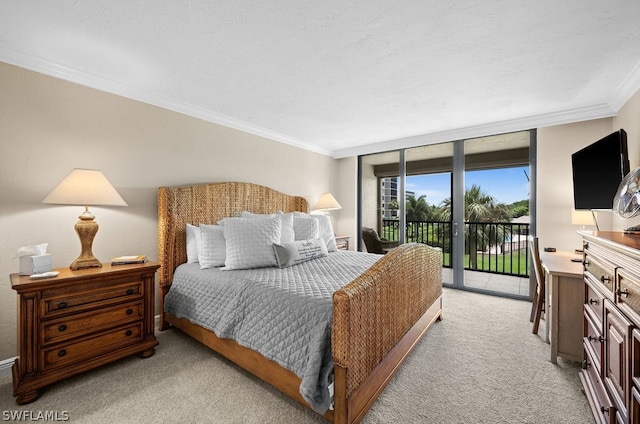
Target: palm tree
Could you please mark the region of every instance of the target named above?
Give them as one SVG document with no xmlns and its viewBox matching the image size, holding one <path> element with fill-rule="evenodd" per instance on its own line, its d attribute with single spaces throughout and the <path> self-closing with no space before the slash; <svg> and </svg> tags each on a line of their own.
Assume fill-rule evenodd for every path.
<svg viewBox="0 0 640 424">
<path fill-rule="evenodd" d="M 412 195 L 408 195 L 406 201 L 406 216 L 407 224 L 413 221 L 412 230 L 414 240 L 418 242 L 418 222 L 429 221 L 431 209 L 426 201 L 426 196 L 422 195 L 417 198 Z"/>
<path fill-rule="evenodd" d="M 464 201 L 464 218 L 466 223 L 469 223 L 469 228 L 465 227 L 465 237 L 467 249 L 469 253 L 469 266 L 473 269 L 477 268 L 477 257 L 476 253 L 479 248 L 483 250 L 489 245 L 496 244 L 503 238 L 502 229 L 494 232 L 488 230 L 489 227 L 484 223 L 506 221 L 510 219 L 508 206 L 496 202 L 494 197 L 486 193 L 478 185 L 473 185 L 465 190 Z M 447 221 L 451 221 L 451 198 L 447 198 L 441 204 L 440 218 Z"/>
<path fill-rule="evenodd" d="M 426 201 L 426 196 L 424 195 L 419 196 L 417 199 L 412 195 L 407 196 L 406 209 L 406 216 L 408 221 L 426 221 L 428 218 L 429 206 Z"/>
</svg>

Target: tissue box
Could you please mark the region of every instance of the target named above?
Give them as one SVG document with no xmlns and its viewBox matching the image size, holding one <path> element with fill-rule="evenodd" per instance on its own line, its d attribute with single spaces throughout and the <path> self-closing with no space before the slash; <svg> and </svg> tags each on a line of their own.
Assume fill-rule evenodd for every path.
<svg viewBox="0 0 640 424">
<path fill-rule="evenodd" d="M 29 275 L 47 272 L 52 270 L 52 254 L 40 254 L 42 255 L 24 256 L 20 257 L 20 264 L 19 275 Z"/>
</svg>

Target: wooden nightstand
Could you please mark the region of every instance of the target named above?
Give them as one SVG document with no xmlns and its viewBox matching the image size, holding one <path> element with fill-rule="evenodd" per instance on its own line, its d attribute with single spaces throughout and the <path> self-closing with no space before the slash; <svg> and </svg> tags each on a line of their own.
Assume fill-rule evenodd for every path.
<svg viewBox="0 0 640 424">
<path fill-rule="evenodd" d="M 341 250 L 349 250 L 349 244 L 350 236 L 342 235 L 336 235 L 335 238 L 337 248 Z"/>
<path fill-rule="evenodd" d="M 13 366 L 13 393 L 18 404 L 25 404 L 38 399 L 42 388 L 60 380 L 134 354 L 145 358 L 154 354 L 154 348 L 158 343 L 154 335 L 155 272 L 161 266 L 153 261 L 144 264 L 112 266 L 106 263 L 100 268 L 91 268 L 74 271 L 67 268 L 60 269 L 57 277 L 38 280 L 16 274 L 10 276 L 12 287 L 18 294 L 18 343 L 19 355 Z"/>
</svg>

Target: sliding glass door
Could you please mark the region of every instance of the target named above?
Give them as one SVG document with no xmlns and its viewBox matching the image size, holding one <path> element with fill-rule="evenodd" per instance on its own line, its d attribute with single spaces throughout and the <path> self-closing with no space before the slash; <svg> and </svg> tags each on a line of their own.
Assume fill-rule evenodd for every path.
<svg viewBox="0 0 640 424">
<path fill-rule="evenodd" d="M 443 251 L 443 284 L 469 290 L 495 293 L 512 297 L 529 297 L 528 264 L 526 241 L 529 230 L 529 147 L 535 136 L 534 130 L 495 136 L 449 142 L 359 157 L 361 226 L 375 228 L 382 238 L 399 242 L 418 242 L 440 247 Z"/>
<path fill-rule="evenodd" d="M 443 249 L 443 284 L 448 285 L 454 285 L 453 269 L 456 256 L 453 250 L 455 242 L 453 238 L 455 230 L 451 213 L 451 202 L 453 190 L 453 167 L 454 147 L 455 143 L 451 142 L 406 149 L 405 153 L 406 167 L 406 198 L 404 214 L 406 218 L 406 241 L 423 243 Z"/>
</svg>

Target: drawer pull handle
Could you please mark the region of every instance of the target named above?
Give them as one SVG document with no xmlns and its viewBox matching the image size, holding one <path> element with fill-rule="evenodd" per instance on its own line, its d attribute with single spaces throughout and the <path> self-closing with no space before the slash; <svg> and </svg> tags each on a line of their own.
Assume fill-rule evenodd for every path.
<svg viewBox="0 0 640 424">
<path fill-rule="evenodd" d="M 125 334 L 127 336 L 131 336 L 133 334 L 132 330 L 127 330 Z"/>
<path fill-rule="evenodd" d="M 130 295 L 134 293 L 134 290 L 130 288 L 131 289 L 127 289 L 126 294 L 129 295 Z"/>
<path fill-rule="evenodd" d="M 131 315 L 133 312 L 133 310 L 129 308 L 129 309 L 126 310 L 126 314 L 129 315 Z"/>
<path fill-rule="evenodd" d="M 602 283 L 607 284 L 609 284 L 611 280 L 611 278 L 607 276 L 603 275 L 600 279 Z"/>
<path fill-rule="evenodd" d="M 591 299 L 590 298 L 589 303 L 593 305 L 598 305 L 600 303 L 598 299 Z"/>
<path fill-rule="evenodd" d="M 66 354 L 66 350 L 63 349 L 59 351 L 57 355 L 59 356 L 57 357 L 64 357 Z"/>
<path fill-rule="evenodd" d="M 59 302 L 58 307 L 59 309 L 63 309 L 67 307 L 67 303 L 63 301 L 64 302 Z"/>
<path fill-rule="evenodd" d="M 59 326 L 58 329 L 61 333 L 62 332 L 67 330 L 67 326 L 63 324 Z"/>
<path fill-rule="evenodd" d="M 605 408 L 604 406 L 601 406 L 600 410 L 604 415 L 605 413 L 608 414 L 609 412 L 609 408 Z"/>
<path fill-rule="evenodd" d="M 619 296 L 623 296 L 628 297 L 629 295 L 629 293 L 627 289 L 624 290 L 618 289 L 618 294 Z"/>
<path fill-rule="evenodd" d="M 582 361 L 582 369 L 588 369 L 588 367 L 592 364 L 586 359 Z"/>
<path fill-rule="evenodd" d="M 600 343 L 604 343 L 605 339 L 603 336 L 598 336 L 598 337 L 590 335 L 586 338 L 590 341 L 599 341 Z"/>
</svg>

